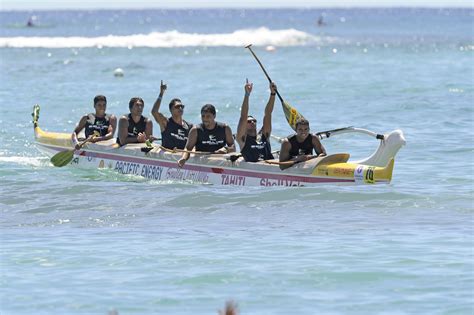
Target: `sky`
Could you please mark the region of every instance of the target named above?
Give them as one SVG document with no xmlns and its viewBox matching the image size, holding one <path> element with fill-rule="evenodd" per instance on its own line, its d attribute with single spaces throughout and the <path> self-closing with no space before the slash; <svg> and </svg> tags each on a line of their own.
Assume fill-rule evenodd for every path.
<svg viewBox="0 0 474 315">
<path fill-rule="evenodd" d="M 328 8 L 351 7 L 453 7 L 474 8 L 474 0 L 290 0 L 195 0 L 107 0 L 0 0 L 0 10 L 65 9 L 117 9 L 174 8 L 275 8 L 284 7 L 305 8 L 312 7 L 316 8 L 321 7 Z"/>
</svg>

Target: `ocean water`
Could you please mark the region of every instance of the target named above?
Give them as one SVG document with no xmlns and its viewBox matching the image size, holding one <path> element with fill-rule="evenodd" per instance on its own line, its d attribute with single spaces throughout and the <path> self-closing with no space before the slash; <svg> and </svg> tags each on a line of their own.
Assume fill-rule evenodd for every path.
<svg viewBox="0 0 474 315">
<path fill-rule="evenodd" d="M 165 10 L 0 12 L 0 248 L 0 314 L 105 314 L 114 309 L 120 314 L 216 314 L 228 299 L 237 301 L 241 314 L 474 314 L 473 189 L 474 11 L 470 9 L 426 9 L 286 10 Z M 217 120 L 227 122 L 235 131 L 246 77 L 255 84 L 249 107 L 260 122 L 269 93 L 267 80 L 244 45 L 251 43 L 285 99 L 309 119 L 313 132 L 352 125 L 382 133 L 401 128 L 408 142 L 397 155 L 391 185 L 342 187 L 329 185 L 313 188 L 246 188 L 149 181 L 102 170 L 92 171 L 53 167 L 35 148 L 30 114 L 33 104 L 41 104 L 40 125 L 48 131 L 71 132 L 82 114 L 92 111 L 92 98 L 97 94 L 107 95 L 109 113 L 126 114 L 129 97 L 143 96 L 147 114 L 159 92 L 160 79 L 168 83 L 164 104 L 174 97 L 183 99 L 186 120 L 198 122 L 200 106 L 210 101 L 218 108 Z M 349 152 L 354 159 L 366 157 L 377 148 L 377 141 L 362 135 L 341 135 L 323 141 L 328 152 Z M 272 131 L 281 137 L 291 133 L 277 100 Z M 126 73 L 123 78 L 113 77 L 113 70 L 120 67 Z M 34 14 L 37 27 L 22 26 Z M 326 25 L 318 27 L 316 21 L 323 14 Z M 277 49 L 271 52 L 264 49 L 271 44 Z"/>
</svg>

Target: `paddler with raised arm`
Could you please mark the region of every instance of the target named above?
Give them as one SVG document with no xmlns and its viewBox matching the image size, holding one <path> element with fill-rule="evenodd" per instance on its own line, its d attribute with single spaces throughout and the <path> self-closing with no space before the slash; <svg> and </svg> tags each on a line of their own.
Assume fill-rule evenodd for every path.
<svg viewBox="0 0 474 315">
<path fill-rule="evenodd" d="M 235 152 L 235 146 L 231 128 L 226 124 L 215 121 L 216 113 L 215 107 L 211 104 L 206 104 L 201 109 L 201 117 L 202 123 L 194 126 L 190 131 L 188 139 L 185 147 L 186 151 L 178 162 L 178 167 L 183 167 L 190 156 L 190 152 L 194 149 L 199 152 L 207 152 L 217 154 L 223 154 Z"/>
<path fill-rule="evenodd" d="M 78 134 L 84 129 L 85 136 L 88 142 L 94 143 L 96 142 L 108 140 L 113 138 L 117 124 L 117 120 L 114 115 L 106 114 L 107 101 L 105 95 L 98 95 L 94 97 L 94 105 L 95 113 L 90 113 L 86 115 L 82 116 L 74 131 L 71 136 L 74 145 L 76 149 L 80 149 L 80 144 L 78 140 Z"/>
<path fill-rule="evenodd" d="M 169 104 L 169 109 L 171 113 L 171 117 L 167 118 L 159 111 L 163 96 L 168 86 L 161 81 L 159 96 L 155 102 L 153 107 L 151 113 L 160 126 L 162 142 L 162 146 L 168 149 L 184 149 L 188 138 L 189 132 L 193 125 L 183 119 L 184 106 L 179 98 L 173 98 Z"/>
<path fill-rule="evenodd" d="M 295 163 L 280 164 L 280 169 L 285 169 L 297 163 L 307 161 L 313 158 L 324 156 L 327 154 L 325 149 L 319 140 L 318 136 L 310 133 L 309 121 L 303 118 L 301 118 L 296 121 L 296 133 L 284 139 L 281 145 L 279 160 L 281 162 L 291 161 Z M 313 149 L 317 153 L 313 156 Z"/>
<path fill-rule="evenodd" d="M 274 106 L 277 87 L 272 81 L 270 84 L 270 96 L 264 111 L 264 115 L 262 128 L 257 132 L 257 120 L 252 116 L 248 115 L 249 109 L 249 98 L 254 84 L 247 81 L 244 88 L 245 90 L 245 94 L 241 109 L 241 113 L 239 121 L 236 139 L 241 149 L 241 154 L 246 162 L 257 162 L 260 160 L 268 160 L 274 158 L 271 152 L 270 139 L 272 128 L 271 121 L 272 117 L 272 113 Z"/>
<path fill-rule="evenodd" d="M 144 107 L 144 102 L 142 98 L 138 97 L 132 97 L 129 102 L 129 106 L 130 114 L 122 116 L 119 121 L 118 135 L 117 139 L 117 143 L 122 146 L 131 143 L 144 143 L 148 140 L 152 140 L 153 128 L 152 121 L 146 117 L 142 115 Z"/>
</svg>

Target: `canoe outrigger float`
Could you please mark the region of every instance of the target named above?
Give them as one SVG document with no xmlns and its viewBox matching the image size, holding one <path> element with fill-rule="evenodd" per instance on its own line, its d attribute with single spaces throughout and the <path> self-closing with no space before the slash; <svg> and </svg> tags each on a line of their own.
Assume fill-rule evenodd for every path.
<svg viewBox="0 0 474 315">
<path fill-rule="evenodd" d="M 349 162 L 350 155 L 346 153 L 333 154 L 296 164 L 284 170 L 280 170 L 276 160 L 253 163 L 245 162 L 241 157 L 235 160 L 232 155 L 202 154 L 192 154 L 183 168 L 179 168 L 177 162 L 183 153 L 178 152 L 174 153 L 157 145 L 148 148 L 145 144 L 130 144 L 120 147 L 115 143 L 115 139 L 96 143 L 88 143 L 79 150 L 74 151 L 74 156 L 69 165 L 73 167 L 93 169 L 102 168 L 109 169 L 120 174 L 127 174 L 139 176 L 152 180 L 167 181 L 181 181 L 220 185 L 255 186 L 313 186 L 319 184 L 376 184 L 387 183 L 391 181 L 395 155 L 405 142 L 402 131 L 396 130 L 384 135 L 377 134 L 367 130 L 351 127 L 338 129 L 317 133 L 321 140 L 338 134 L 349 133 L 363 133 L 381 140 L 379 146 L 375 152 L 367 158 L 362 160 Z M 62 151 L 73 150 L 73 146 L 70 133 L 44 132 L 38 125 L 40 107 L 36 104 L 33 109 L 33 119 L 36 147 L 47 156 L 51 157 Z"/>
</svg>

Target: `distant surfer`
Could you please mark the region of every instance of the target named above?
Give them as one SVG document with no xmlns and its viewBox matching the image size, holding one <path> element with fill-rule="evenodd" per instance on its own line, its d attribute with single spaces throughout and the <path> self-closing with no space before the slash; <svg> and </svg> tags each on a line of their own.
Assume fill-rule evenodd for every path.
<svg viewBox="0 0 474 315">
<path fill-rule="evenodd" d="M 33 16 L 29 17 L 29 18 L 26 25 L 28 27 L 33 27 L 35 26 L 34 21 L 36 20 L 36 16 Z"/>
<path fill-rule="evenodd" d="M 326 23 L 324 21 L 323 15 L 321 15 L 318 20 L 317 23 L 318 27 L 321 27 L 326 25 Z"/>
</svg>

